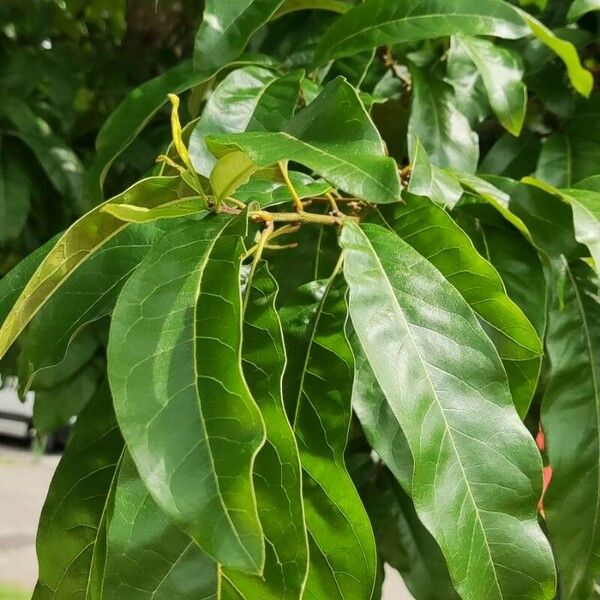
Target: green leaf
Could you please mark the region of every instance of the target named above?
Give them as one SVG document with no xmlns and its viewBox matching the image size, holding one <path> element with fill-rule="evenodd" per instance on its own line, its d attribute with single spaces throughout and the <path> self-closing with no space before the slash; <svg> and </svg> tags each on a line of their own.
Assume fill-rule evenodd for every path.
<svg viewBox="0 0 600 600">
<path fill-rule="evenodd" d="M 342 14 L 348 11 L 354 6 L 352 3 L 341 0 L 284 0 L 280 7 L 271 18 L 271 20 L 277 19 L 287 14 L 302 10 L 322 10 Z"/>
<path fill-rule="evenodd" d="M 599 437 L 600 395 L 600 312 L 598 304 L 598 277 L 581 260 L 570 264 L 563 260 L 562 273 L 555 273 L 555 280 L 564 278 L 561 298 L 559 293 L 554 294 L 550 311 L 546 344 L 550 366 L 542 408 L 542 420 L 549 461 L 553 469 L 552 481 L 544 498 L 544 510 L 560 576 L 561 597 L 577 599 L 591 598 L 595 579 L 600 571 L 598 559 L 600 552 L 600 460 Z"/>
<path fill-rule="evenodd" d="M 371 468 L 378 475 L 371 474 L 368 483 L 363 487 L 359 488 L 363 497 L 378 539 L 378 548 L 383 560 L 401 573 L 404 582 L 414 598 L 421 600 L 458 600 L 458 596 L 453 587 L 443 555 L 432 536 L 419 521 L 409 496 L 397 484 L 386 469 L 377 464 Z"/>
<path fill-rule="evenodd" d="M 235 198 L 245 203 L 256 202 L 263 208 L 274 206 L 286 203 L 292 203 L 293 199 L 288 188 L 284 183 L 255 177 L 250 179 L 247 183 L 237 189 L 235 193 Z M 288 174 L 297 194 L 300 199 L 323 196 L 327 192 L 331 191 L 331 186 L 323 181 L 316 181 L 306 174 L 293 171 L 289 171 Z"/>
<path fill-rule="evenodd" d="M 209 98 L 201 116 L 191 135 L 189 149 L 193 165 L 197 172 L 208 177 L 216 161 L 213 155 L 208 151 L 204 139 L 208 135 L 235 133 L 246 131 L 280 131 L 293 115 L 298 99 L 303 72 L 296 72 L 280 78 L 272 71 L 256 66 L 248 66 L 233 71 L 219 84 Z"/>
<path fill-rule="evenodd" d="M 600 10 L 600 0 L 574 0 L 571 5 L 567 16 L 569 21 L 575 21 L 587 13 L 592 11 L 596 11 Z"/>
<path fill-rule="evenodd" d="M 536 331 L 519 307 L 508 297 L 503 281 L 495 268 L 478 253 L 468 236 L 443 209 L 429 199 L 405 194 L 403 204 L 395 206 L 392 211 L 382 211 L 382 216 L 388 227 L 407 242 L 438 269 L 455 288 L 481 319 L 501 358 L 510 361 L 524 361 L 534 358 L 539 358 L 542 353 L 542 347 Z M 531 394 L 516 406 L 521 417 L 526 414 L 533 390 Z"/>
<path fill-rule="evenodd" d="M 542 23 L 523 10 L 517 9 L 521 14 L 534 35 L 544 44 L 550 48 L 566 65 L 569 78 L 575 90 L 585 97 L 589 96 L 593 88 L 594 81 L 592 73 L 583 67 L 581 63 L 575 47 L 571 42 L 561 39 Z"/>
<path fill-rule="evenodd" d="M 107 538 L 106 567 L 103 580 L 102 593 L 103 600 L 131 600 L 135 599 L 172 600 L 212 600 L 216 598 L 217 582 L 217 565 L 201 551 L 191 539 L 171 522 L 160 509 L 141 480 L 131 456 L 126 452 L 123 459 L 118 478 Z"/>
<path fill-rule="evenodd" d="M 376 557 L 373 535 L 367 515 L 345 466 L 344 455 L 351 415 L 351 401 L 353 368 L 353 356 L 344 332 L 344 324 L 347 317 L 346 290 L 337 271 L 324 287 L 320 286 L 320 298 L 315 298 L 304 327 L 305 344 L 295 350 L 303 357 L 298 394 L 294 399 L 295 408 L 293 425 L 298 442 L 304 475 L 303 491 L 310 550 L 310 565 L 304 598 L 312 600 L 330 599 L 349 600 L 361 600 L 371 597 L 376 571 Z"/>
<path fill-rule="evenodd" d="M 164 229 L 156 225 L 141 226 L 135 225 L 120 232 L 95 251 L 89 258 L 73 271 L 45 301 L 31 321 L 22 345 L 21 360 L 23 364 L 19 374 L 21 387 L 28 388 L 39 372 L 60 363 L 63 359 L 72 340 L 89 324 L 99 320 L 112 312 L 118 295 L 127 279 L 152 247 L 165 233 Z M 58 250 L 58 244 L 52 253 Z"/>
<path fill-rule="evenodd" d="M 131 204 L 152 207 L 171 202 L 181 197 L 183 191 L 179 177 L 156 177 L 139 181 L 127 190 L 81 217 L 60 238 L 40 263 L 4 321 L 0 330 L 0 358 L 5 353 L 25 327 L 70 275 L 112 238 L 128 225 L 101 209 L 108 204 Z"/>
<path fill-rule="evenodd" d="M 575 236 L 579 242 L 587 246 L 596 266 L 596 270 L 600 269 L 600 192 L 578 189 L 568 189 L 560 191 L 562 195 L 572 205 Z"/>
<path fill-rule="evenodd" d="M 454 175 L 461 184 L 472 193 L 480 197 L 484 202 L 488 204 L 528 239 L 530 239 L 530 233 L 527 226 L 520 217 L 519 214 L 511 210 L 510 202 L 511 196 L 502 189 L 496 187 L 493 183 L 493 178 L 484 179 L 468 173 L 453 171 Z"/>
<path fill-rule="evenodd" d="M 459 110 L 452 89 L 446 82 L 411 63 L 410 69 L 412 80 L 412 98 L 411 111 L 408 126 L 409 139 L 413 136 L 418 138 L 435 164 L 440 167 L 452 167 L 465 172 L 472 172 L 476 170 L 479 153 L 478 136 L 471 128 L 467 119 Z"/>
<path fill-rule="evenodd" d="M 198 73 L 193 70 L 190 60 L 185 62 L 146 82 L 130 92 L 105 122 L 96 138 L 96 156 L 94 162 L 86 172 L 84 182 L 83 192 L 84 206 L 93 206 L 103 199 L 103 183 L 110 167 L 116 158 L 130 145 L 140 132 L 165 104 L 168 100 L 167 93 L 179 94 L 191 88 L 210 81 L 214 75 L 204 72 Z M 249 64 L 270 63 L 267 59 L 258 58 L 239 61 L 224 68 L 233 68 Z"/>
<path fill-rule="evenodd" d="M 15 147 L 5 138 L 0 138 L 0 243 L 4 243 L 17 237 L 22 232 L 28 217 L 30 206 L 30 184 L 28 175 L 15 151 Z"/>
<path fill-rule="evenodd" d="M 500 47 L 490 40 L 459 35 L 454 37 L 452 42 L 465 53 L 475 65 L 481 76 L 491 106 L 503 126 L 514 136 L 518 136 L 522 128 L 524 120 L 527 100 L 526 87 L 522 81 L 523 69 L 518 55 L 510 50 Z"/>
<path fill-rule="evenodd" d="M 206 0 L 205 4 L 203 21 L 196 35 L 194 51 L 194 66 L 195 70 L 213 73 L 223 66 L 238 58 L 244 50 L 251 36 L 272 17 L 284 0 L 229 0 L 225 3 L 219 0 Z"/>
<path fill-rule="evenodd" d="M 525 130 L 518 139 L 507 133 L 500 137 L 490 149 L 481 162 L 478 169 L 480 173 L 506 176 L 517 180 L 530 174 L 535 170 L 541 146 L 538 137 Z"/>
<path fill-rule="evenodd" d="M 248 132 L 207 138 L 207 144 L 212 153 L 219 157 L 235 148 L 245 151 L 255 163 L 261 166 L 271 166 L 282 160 L 292 160 L 309 167 L 338 188 L 359 198 L 376 203 L 392 202 L 398 200 L 400 187 L 395 161 L 385 156 L 383 143 L 379 134 L 365 110 L 354 88 L 340 77 L 328 84 L 314 101 L 291 120 L 282 132 Z"/>
<path fill-rule="evenodd" d="M 264 548 L 251 475 L 255 457 L 264 440 L 264 427 L 259 411 L 246 386 L 241 369 L 241 310 L 239 272 L 246 226 L 244 218 L 233 219 L 217 217 L 183 225 L 162 238 L 127 282 L 120 295 L 113 316 L 108 349 L 109 375 L 119 424 L 140 474 L 161 508 L 208 554 L 223 565 L 249 572 L 259 573 L 264 562 Z"/>
<path fill-rule="evenodd" d="M 42 118 L 38 116 L 21 99 L 3 96 L 0 103 L 0 115 L 8 120 L 14 127 L 14 131 L 6 131 L 17 137 L 30 148 L 50 181 L 57 191 L 63 195 L 75 205 L 80 206 L 81 191 L 83 172 L 83 168 L 76 154 L 60 139 L 53 133 L 50 127 Z"/>
<path fill-rule="evenodd" d="M 506 194 L 509 199 L 508 210 L 514 215 L 525 225 L 536 247 L 549 257 L 555 259 L 563 255 L 569 258 L 585 255 L 585 249 L 576 242 L 573 224 L 572 208 L 557 196 L 534 185 L 522 183 L 499 177 L 488 177 L 489 182 Z"/>
<path fill-rule="evenodd" d="M 246 283 L 243 340 L 243 364 L 244 376 L 264 418 L 266 429 L 266 440 L 257 457 L 254 467 L 254 482 L 260 519 L 264 531 L 266 546 L 265 568 L 261 577 L 255 577 L 230 570 L 223 570 L 223 592 L 228 595 L 227 588 L 232 585 L 239 593 L 240 597 L 280 600 L 297 599 L 302 596 L 308 567 L 308 546 L 302 497 L 302 476 L 297 444 L 283 405 L 282 390 L 282 379 L 285 366 L 285 352 L 280 321 L 275 308 L 276 284 L 265 263 L 261 263 Z"/>
<path fill-rule="evenodd" d="M 37 552 L 39 564 L 39 579 L 33 595 L 33 600 L 46 600 L 73 597 L 98 598 L 96 585 L 105 550 L 106 521 L 114 491 L 114 486 L 124 445 L 114 417 L 108 385 L 105 383 L 85 409 L 75 425 L 73 436 L 53 478 L 42 512 L 37 538 Z"/>
<path fill-rule="evenodd" d="M 431 162 L 429 157 L 419 139 L 413 136 L 410 140 L 410 147 L 412 159 L 411 164 L 411 175 L 407 190 L 415 195 L 427 197 L 440 204 L 452 208 L 460 199 L 463 194 L 463 189 L 455 178 L 445 172 Z"/>
<path fill-rule="evenodd" d="M 457 34 L 470 35 L 487 35 L 511 39 L 519 38 L 528 35 L 528 29 L 523 19 L 516 10 L 507 3 L 499 0 L 482 0 L 476 4 L 466 0 L 410 0 L 399 4 L 386 0 L 367 0 L 336 20 L 320 42 L 317 52 L 317 61 L 321 64 L 329 60 L 358 53 L 376 47 L 400 43 L 413 42 Z"/>
<path fill-rule="evenodd" d="M 44 436 L 57 431 L 69 423 L 70 419 L 79 415 L 81 411 L 95 394 L 104 375 L 104 366 L 103 361 L 91 359 L 84 354 L 85 363 L 77 371 L 56 384 L 49 387 L 44 385 L 35 385 L 35 400 L 33 414 L 33 423 L 38 436 Z M 84 337 L 77 339 L 70 349 L 71 353 L 86 352 L 89 340 Z M 96 339 L 93 349 L 97 349 L 98 344 Z M 62 369 L 53 369 L 59 373 Z"/>
<path fill-rule="evenodd" d="M 340 240 L 345 253 L 344 272 L 350 287 L 350 314 L 356 331 L 378 381 L 405 434 L 413 454 L 415 468 L 411 492 L 419 516 L 440 545 L 459 595 L 466 599 L 491 598 L 553 598 L 554 572 L 551 552 L 536 520 L 536 505 L 541 489 L 541 462 L 534 443 L 514 409 L 502 365 L 492 345 L 461 295 L 433 266 L 396 235 L 378 226 L 346 223 Z M 386 315 L 383 328 L 380 316 Z"/>
<path fill-rule="evenodd" d="M 400 424 L 394 413 L 391 409 L 379 385 L 358 338 L 354 332 L 350 337 L 350 341 L 355 360 L 355 368 L 352 393 L 352 407 L 358 418 L 366 438 L 373 449 L 393 474 L 396 479 L 406 491 L 410 491 L 413 469 L 412 455 L 407 441 Z"/>
</svg>

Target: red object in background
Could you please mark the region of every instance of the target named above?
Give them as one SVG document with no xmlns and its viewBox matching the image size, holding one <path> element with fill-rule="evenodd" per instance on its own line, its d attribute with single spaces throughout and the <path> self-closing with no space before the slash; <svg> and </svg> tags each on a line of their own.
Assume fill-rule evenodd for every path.
<svg viewBox="0 0 600 600">
<path fill-rule="evenodd" d="M 548 465 L 543 467 L 543 488 L 542 495 L 538 504 L 538 510 L 543 516 L 544 512 L 543 502 L 544 496 L 550 484 L 553 473 L 552 465 Z M 546 448 L 545 436 L 541 426 L 536 437 L 536 443 L 541 453 L 545 452 Z"/>
</svg>

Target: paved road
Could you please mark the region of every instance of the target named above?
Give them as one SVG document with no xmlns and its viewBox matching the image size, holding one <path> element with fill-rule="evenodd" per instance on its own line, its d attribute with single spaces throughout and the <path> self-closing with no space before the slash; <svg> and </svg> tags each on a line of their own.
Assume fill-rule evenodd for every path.
<svg viewBox="0 0 600 600">
<path fill-rule="evenodd" d="M 0 437 L 0 584 L 9 584 L 32 590 L 37 577 L 37 569 L 35 551 L 35 537 L 37 522 L 51 478 L 59 459 L 56 455 L 40 456 L 33 453 L 23 445 L 4 437 Z M 383 600 L 408 600 L 412 597 L 407 593 L 401 580 L 395 572 L 390 572 L 386 578 Z"/>
</svg>

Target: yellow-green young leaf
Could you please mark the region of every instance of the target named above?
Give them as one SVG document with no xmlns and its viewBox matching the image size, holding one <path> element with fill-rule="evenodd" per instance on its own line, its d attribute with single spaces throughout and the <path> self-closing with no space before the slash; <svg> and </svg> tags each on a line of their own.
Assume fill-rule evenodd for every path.
<svg viewBox="0 0 600 600">
<path fill-rule="evenodd" d="M 518 9 L 521 13 L 527 24 L 533 33 L 541 42 L 547 46 L 565 63 L 570 80 L 574 88 L 583 96 L 588 97 L 593 89 L 593 77 L 592 73 L 583 67 L 581 63 L 576 49 L 572 43 L 561 39 L 542 23 L 524 11 Z"/>
<path fill-rule="evenodd" d="M 308 568 L 308 546 L 302 497 L 302 476 L 297 444 L 283 405 L 282 380 L 286 359 L 280 321 L 275 308 L 277 286 L 265 263 L 261 263 L 246 283 L 242 354 L 244 375 L 250 390 L 262 413 L 266 428 L 266 440 L 257 457 L 254 467 L 254 479 L 259 515 L 264 532 L 266 553 L 264 570 L 260 577 L 245 574 L 229 569 L 223 569 L 221 586 L 223 599 L 238 598 L 269 600 L 298 600 L 302 596 Z"/>
<path fill-rule="evenodd" d="M 250 178 L 260 167 L 250 158 L 246 152 L 240 151 L 234 151 L 226 154 L 219 159 L 215 165 L 211 173 L 209 178 L 211 186 L 217 205 L 225 198 L 233 194 L 236 189 L 248 182 Z"/>
<path fill-rule="evenodd" d="M 563 262 L 560 270 L 554 273 L 554 294 L 549 314 L 546 342 L 550 367 L 547 376 L 542 408 L 542 420 L 549 461 L 553 470 L 552 480 L 544 499 L 544 512 L 559 571 L 561 597 L 577 600 L 593 598 L 594 581 L 600 572 L 600 427 L 600 312 L 597 275 L 581 261 Z"/>
<path fill-rule="evenodd" d="M 115 420 L 108 384 L 105 383 L 81 414 L 74 428 L 73 436 L 53 478 L 41 515 L 36 544 L 39 567 L 39 576 L 32 600 L 60 600 L 64 598 L 89 598 L 93 600 L 100 600 L 101 577 L 104 560 L 107 521 L 114 494 L 115 485 L 124 444 Z"/>
<path fill-rule="evenodd" d="M 379 211 L 386 225 L 434 265 L 459 292 L 483 322 L 486 330 L 503 361 L 526 361 L 535 357 L 538 371 L 542 350 L 541 342 L 536 331 L 523 312 L 508 296 L 502 279 L 494 267 L 478 253 L 468 236 L 443 209 L 427 198 L 403 194 L 404 203 L 389 210 Z M 525 397 L 515 398 L 517 409 L 522 418 L 527 413 L 533 390 Z"/>
<path fill-rule="evenodd" d="M 376 47 L 400 43 L 412 42 L 458 34 L 469 35 L 487 35 L 513 39 L 528 35 L 528 29 L 519 13 L 509 4 L 500 0 L 479 0 L 476 4 L 469 0 L 409 0 L 402 2 L 391 2 L 387 0 L 366 0 L 336 20 L 321 40 L 316 55 L 316 60 L 321 64 L 333 59 L 358 53 Z"/>
<path fill-rule="evenodd" d="M 129 454 L 125 452 L 117 480 L 106 543 L 106 566 L 102 579 L 102 600 L 130 600 L 134 598 L 160 600 L 215 600 L 217 591 L 217 564 L 200 550 L 193 540 L 171 522 L 158 506 L 139 476 L 134 463 Z"/>
<path fill-rule="evenodd" d="M 97 251 L 128 224 L 101 210 L 108 204 L 131 204 L 152 208 L 178 199 L 185 195 L 185 188 L 178 177 L 157 177 L 143 180 L 135 184 L 127 190 L 84 215 L 63 234 L 39 265 L 6 317 L 0 329 L 0 358 L 5 353 L 25 327 L 54 293 L 77 268 Z"/>
<path fill-rule="evenodd" d="M 304 598 L 308 600 L 363 600 L 371 597 L 376 575 L 376 557 L 373 535 L 367 515 L 346 468 L 344 456 L 351 416 L 351 401 L 353 370 L 353 356 L 344 331 L 344 326 L 347 316 L 346 289 L 337 270 L 330 280 L 314 288 L 316 295 L 307 307 L 298 307 L 304 316 L 302 332 L 295 332 L 301 340 L 289 345 L 289 352 L 295 355 L 291 365 L 300 364 L 300 379 L 297 395 L 288 405 L 294 406 L 294 429 L 298 442 L 304 475 L 303 492 L 309 538 L 310 562 Z"/>
<path fill-rule="evenodd" d="M 102 208 L 102 212 L 108 213 L 120 220 L 129 223 L 147 223 L 162 219 L 169 219 L 205 213 L 203 199 L 199 197 L 197 198 L 190 198 L 178 199 L 174 201 L 155 208 L 150 208 L 128 204 L 110 204 L 106 205 Z"/>
<path fill-rule="evenodd" d="M 264 541 L 258 517 L 252 479 L 254 459 L 264 440 L 264 424 L 242 374 L 241 338 L 240 262 L 244 251 L 242 240 L 246 233 L 246 219 L 243 215 L 235 219 L 218 216 L 184 224 L 163 237 L 147 256 L 123 288 L 114 311 L 108 346 L 109 376 L 119 425 L 142 478 L 160 507 L 210 556 L 225 566 L 252 573 L 260 573 L 264 564 Z"/>
<path fill-rule="evenodd" d="M 574 21 L 577 20 L 585 14 L 592 11 L 600 11 L 600 0 L 574 0 L 571 5 L 567 16 L 570 21 Z"/>
<path fill-rule="evenodd" d="M 464 600 L 504 600 L 508 599 L 549 600 L 554 596 L 555 578 L 553 561 L 549 546 L 537 522 L 536 507 L 541 490 L 541 460 L 533 440 L 519 418 L 511 400 L 506 375 L 496 351 L 464 299 L 436 268 L 395 234 L 377 225 L 346 223 L 341 233 L 341 244 L 344 251 L 344 273 L 350 288 L 349 306 L 352 323 L 377 380 L 408 441 L 415 461 L 411 492 L 418 515 L 440 545 L 457 591 Z"/>
<path fill-rule="evenodd" d="M 292 160 L 308 167 L 329 181 L 339 189 L 357 197 L 376 203 L 388 203 L 396 201 L 399 197 L 400 187 L 396 164 L 392 158 L 386 156 L 382 139 L 366 111 L 355 89 L 342 78 L 338 77 L 327 85 L 315 100 L 295 115 L 282 132 L 248 132 L 219 136 L 210 136 L 206 139 L 208 148 L 218 157 L 237 149 L 246 152 L 252 161 L 261 166 L 267 167 L 285 160 Z"/>
</svg>

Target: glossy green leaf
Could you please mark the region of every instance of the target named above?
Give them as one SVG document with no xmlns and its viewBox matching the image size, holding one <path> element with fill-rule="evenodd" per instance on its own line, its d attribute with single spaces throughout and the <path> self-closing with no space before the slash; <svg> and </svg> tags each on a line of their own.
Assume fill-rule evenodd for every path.
<svg viewBox="0 0 600 600">
<path fill-rule="evenodd" d="M 573 215 L 575 235 L 578 241 L 587 246 L 595 263 L 597 269 L 600 269 L 600 192 L 578 189 L 567 189 L 561 191 L 563 197 L 571 203 Z"/>
<path fill-rule="evenodd" d="M 596 152 L 586 156 L 579 151 L 578 140 L 562 132 L 555 132 L 543 141 L 535 175 L 542 180 L 557 187 L 568 187 L 583 176 L 588 176 L 594 171 L 585 166 L 590 158 L 595 159 Z M 579 171 L 582 165 L 583 170 Z"/>
<path fill-rule="evenodd" d="M 207 138 L 207 146 L 218 157 L 236 148 L 244 151 L 260 166 L 271 166 L 282 160 L 292 160 L 310 168 L 341 190 L 374 203 L 394 202 L 399 196 L 399 181 L 395 162 L 385 155 L 381 137 L 366 112 L 354 88 L 341 78 L 337 78 L 326 86 L 318 97 L 290 121 L 282 132 L 250 132 Z"/>
<path fill-rule="evenodd" d="M 119 424 L 141 476 L 161 508 L 211 556 L 223 565 L 249 572 L 259 573 L 264 562 L 264 544 L 257 512 L 251 474 L 256 454 L 263 443 L 264 427 L 259 411 L 246 386 L 241 367 L 241 306 L 239 280 L 245 220 L 216 217 L 183 225 L 165 236 L 151 251 L 123 288 L 113 315 L 108 349 L 109 375 Z"/>
<path fill-rule="evenodd" d="M 600 314 L 598 298 L 598 278 L 583 262 L 569 263 L 563 260 L 562 273 L 554 273 L 564 282 L 553 286 L 555 291 L 549 315 L 547 349 L 550 365 L 542 408 L 542 421 L 546 440 L 548 456 L 553 472 L 551 484 L 544 498 L 544 511 L 559 571 L 561 597 L 577 600 L 592 597 L 594 578 L 599 574 L 600 536 L 600 495 L 599 491 L 600 473 L 599 423 L 600 413 Z"/>
<path fill-rule="evenodd" d="M 406 241 L 437 268 L 458 291 L 481 319 L 501 358 L 510 361 L 523 361 L 541 356 L 542 348 L 536 331 L 522 311 L 508 296 L 502 280 L 495 268 L 478 253 L 470 239 L 444 210 L 428 199 L 405 194 L 403 204 L 394 207 L 393 211 L 384 211 L 382 215 L 389 228 Z M 520 415 L 525 416 L 531 398 L 531 395 L 516 407 Z"/>
<path fill-rule="evenodd" d="M 284 183 L 255 177 L 248 182 L 237 189 L 234 195 L 236 199 L 246 203 L 253 202 L 257 202 L 262 208 L 274 206 L 286 203 L 291 203 L 293 199 L 289 190 Z M 288 174 L 299 198 L 302 199 L 313 197 L 322 197 L 331 190 L 331 186 L 323 181 L 316 181 L 306 174 L 293 171 L 289 171 Z"/>
<path fill-rule="evenodd" d="M 55 473 L 42 511 L 37 539 L 37 552 L 39 564 L 39 579 L 33 595 L 33 600 L 72 598 L 99 598 L 97 586 L 105 551 L 107 515 L 109 511 L 120 461 L 124 446 L 112 409 L 109 388 L 105 383 L 80 416 L 75 427 L 72 439 Z"/>
<path fill-rule="evenodd" d="M 283 404 L 282 391 L 282 380 L 285 364 L 285 352 L 281 326 L 275 307 L 276 284 L 265 263 L 261 263 L 246 283 L 243 340 L 243 370 L 248 386 L 260 409 L 266 426 L 266 440 L 257 457 L 254 467 L 254 481 L 260 520 L 264 531 L 266 546 L 266 558 L 262 578 L 224 569 L 222 583 L 224 597 L 238 597 L 229 589 L 232 585 L 242 598 L 253 599 L 291 600 L 302 598 L 308 567 L 308 546 L 302 497 L 302 476 L 297 444 Z"/>
<path fill-rule="evenodd" d="M 233 71 L 223 79 L 210 96 L 200 118 L 191 135 L 189 149 L 193 165 L 197 172 L 208 177 L 216 161 L 207 148 L 204 139 L 208 135 L 235 133 L 246 131 L 280 131 L 293 115 L 298 99 L 303 72 L 297 72 L 279 78 L 273 71 L 256 66 L 249 66 Z"/>
<path fill-rule="evenodd" d="M 353 356 L 343 328 L 347 313 L 346 290 L 337 272 L 320 290 L 320 298 L 315 298 L 305 325 L 305 344 L 295 349 L 302 356 L 301 379 L 295 404 L 293 425 L 298 442 L 304 475 L 303 491 L 310 548 L 310 563 L 304 598 L 314 600 L 325 598 L 348 600 L 370 598 L 375 579 L 376 559 L 373 535 L 367 515 L 345 466 L 344 454 L 350 421 L 353 368 Z"/>
<path fill-rule="evenodd" d="M 342 0 L 284 0 L 280 7 L 271 18 L 274 20 L 287 14 L 301 10 L 322 10 L 342 14 L 351 9 L 354 5 L 350 2 Z"/>
<path fill-rule="evenodd" d="M 352 407 L 360 422 L 364 433 L 371 446 L 406 491 L 410 492 L 413 473 L 413 464 L 411 451 L 398 419 L 390 407 L 356 335 L 353 331 L 350 340 L 352 349 L 355 359 L 355 368 L 352 393 Z"/>
<path fill-rule="evenodd" d="M 600 0 L 574 0 L 571 4 L 568 14 L 568 19 L 571 21 L 576 21 L 581 17 L 589 12 L 594 11 L 600 11 Z"/>
<path fill-rule="evenodd" d="M 217 565 L 200 550 L 192 540 L 168 519 L 155 502 L 139 476 L 131 456 L 126 452 L 124 456 L 117 481 L 107 538 L 106 565 L 102 588 L 102 600 L 217 600 Z"/>
<path fill-rule="evenodd" d="M 483 223 L 478 219 L 473 219 L 473 228 L 466 228 L 478 249 L 496 269 L 502 278 L 509 297 L 518 305 L 534 328 L 541 340 L 544 337 L 546 323 L 547 301 L 546 281 L 542 263 L 535 248 L 517 231 L 509 227 L 499 227 Z M 506 370 L 513 400 L 522 416 L 529 405 L 536 389 L 540 372 L 541 361 L 539 356 L 531 359 L 523 360 L 502 359 Z M 461 219 L 460 226 L 465 226 Z"/>
<path fill-rule="evenodd" d="M 64 233 L 39 265 L 2 324 L 0 331 L 0 357 L 5 353 L 25 327 L 70 275 L 112 238 L 128 225 L 101 209 L 108 204 L 131 204 L 149 207 L 159 206 L 180 198 L 184 190 L 178 177 L 158 177 L 142 180 L 124 192 L 89 212 L 77 221 Z"/>
<path fill-rule="evenodd" d="M 479 154 L 478 137 L 471 127 L 466 117 L 461 113 L 451 88 L 447 83 L 415 65 L 411 65 L 410 70 L 412 78 L 412 99 L 408 130 L 409 136 L 414 136 L 418 138 L 434 163 L 440 167 L 452 167 L 465 172 L 475 172 Z"/>
<path fill-rule="evenodd" d="M 407 190 L 415 195 L 427 197 L 440 204 L 452 208 L 460 199 L 464 191 L 456 179 L 432 163 L 427 153 L 418 138 L 412 137 L 410 141 L 410 149 L 412 158 L 411 165 L 411 174 Z"/>
<path fill-rule="evenodd" d="M 396 235 L 377 225 L 345 224 L 340 241 L 345 253 L 344 272 L 350 287 L 350 314 L 358 337 L 391 408 L 401 424 L 413 454 L 415 468 L 411 491 L 419 517 L 437 540 L 445 556 L 458 593 L 465 599 L 494 598 L 553 598 L 554 572 L 550 549 L 538 525 L 535 510 L 541 487 L 541 463 L 534 442 L 518 418 L 510 397 L 506 376 L 495 350 L 462 297 L 432 265 Z M 463 534 L 466 529 L 473 533 L 467 538 Z M 386 327 L 380 325 L 384 314 Z"/>
<path fill-rule="evenodd" d="M 491 106 L 503 126 L 514 136 L 518 136 L 524 123 L 527 98 L 525 85 L 522 81 L 523 71 L 518 55 L 511 51 L 496 45 L 490 40 L 459 35 L 454 37 L 452 43 L 459 47 L 470 59 L 475 65 L 480 74 Z"/>
<path fill-rule="evenodd" d="M 390 2 L 386 0 L 366 0 L 335 21 L 333 25 L 322 39 L 317 52 L 318 63 L 323 63 L 331 59 L 353 54 L 376 47 L 399 43 L 413 42 L 457 34 L 470 35 L 487 35 L 513 39 L 523 37 L 529 33 L 522 16 L 507 3 L 497 0 L 483 0 L 475 4 L 466 0 L 411 0 L 400 3 Z"/>
<path fill-rule="evenodd" d="M 251 36 L 272 17 L 284 0 L 229 0 L 225 3 L 219 0 L 207 0 L 205 4 L 203 21 L 196 35 L 194 51 L 194 68 L 198 71 L 213 73 L 223 66 L 238 58 L 244 50 Z"/>
<path fill-rule="evenodd" d="M 0 115 L 8 120 L 15 129 L 9 132 L 23 141 L 31 150 L 54 187 L 75 205 L 80 205 L 83 168 L 77 155 L 60 139 L 53 132 L 48 124 L 31 110 L 28 105 L 19 99 L 3 96 L 0 103 Z"/>
<path fill-rule="evenodd" d="M 519 10 L 532 32 L 541 42 L 547 46 L 565 63 L 571 84 L 583 96 L 588 97 L 592 91 L 594 79 L 592 73 L 583 67 L 581 63 L 575 47 L 572 43 L 556 36 L 553 31 L 548 28 L 542 23 L 524 11 Z"/>
<path fill-rule="evenodd" d="M 576 242 L 574 230 L 572 210 L 570 206 L 555 195 L 533 185 L 513 181 L 507 178 L 493 177 L 488 177 L 489 182 L 506 194 L 509 199 L 507 207 L 512 215 L 516 216 L 526 227 L 536 247 L 540 249 L 548 257 L 555 259 L 562 255 L 569 257 L 583 256 L 586 250 Z"/>
<path fill-rule="evenodd" d="M 419 520 L 409 496 L 397 484 L 386 469 L 377 464 L 372 467 L 372 472 L 366 485 L 360 489 L 363 496 L 378 539 L 378 546 L 383 560 L 401 573 L 404 582 L 414 598 L 418 600 L 458 600 L 458 596 L 453 587 L 443 555 L 435 541 Z"/>
<path fill-rule="evenodd" d="M 18 159 L 14 152 L 14 146 L 5 138 L 0 138 L 0 243 L 6 242 L 17 237 L 22 231 L 26 223 L 30 207 L 30 184 L 27 173 Z"/>
<path fill-rule="evenodd" d="M 529 239 L 530 235 L 529 231 L 524 221 L 520 218 L 519 214 L 511 210 L 510 202 L 511 196 L 503 190 L 497 187 L 489 179 L 484 179 L 468 173 L 458 172 L 454 172 L 454 174 L 463 187 L 479 197 L 488 204 L 525 236 Z"/>
</svg>

